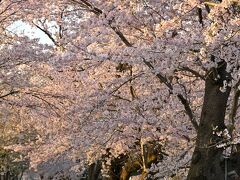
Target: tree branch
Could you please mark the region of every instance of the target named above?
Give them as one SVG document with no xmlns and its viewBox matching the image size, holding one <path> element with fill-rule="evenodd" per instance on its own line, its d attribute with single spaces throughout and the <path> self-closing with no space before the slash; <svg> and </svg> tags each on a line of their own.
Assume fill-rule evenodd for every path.
<svg viewBox="0 0 240 180">
<path fill-rule="evenodd" d="M 201 74 L 194 70 L 189 68 L 190 67 L 179 67 L 179 70 L 184 71 L 190 72 L 191 73 L 197 77 L 198 77 L 203 80 L 205 81 L 205 77 L 201 75 Z"/>
<path fill-rule="evenodd" d="M 0 96 L 0 99 L 7 97 L 7 96 L 15 94 L 21 92 L 19 91 L 14 91 L 12 90 L 8 93 Z"/>
<path fill-rule="evenodd" d="M 194 116 L 191 108 L 190 105 L 189 101 L 180 94 L 177 94 L 177 96 L 180 101 L 183 105 L 185 109 L 185 111 L 194 127 L 197 131 L 198 128 L 198 124 Z M 169 89 L 171 92 L 173 89 L 172 84 L 170 83 L 166 77 L 165 77 L 160 73 L 156 74 L 157 77 L 160 81 L 161 82 L 165 84 Z M 143 61 L 150 69 L 154 69 L 154 68 L 150 62 L 147 62 L 144 58 Z"/>
<path fill-rule="evenodd" d="M 198 125 L 196 119 L 194 118 L 193 113 L 191 109 L 190 104 L 186 98 L 185 98 L 180 94 L 177 95 L 177 96 L 180 101 L 184 106 L 185 110 L 191 121 L 193 125 L 196 130 L 198 129 Z M 110 20 L 109 25 L 110 27 L 128 48 L 133 46 L 118 28 L 112 25 L 111 21 Z M 92 12 L 93 12 L 97 15 L 99 15 L 103 13 L 102 10 L 99 9 L 95 7 L 91 4 L 85 0 L 81 0 L 81 2 L 80 2 L 76 0 L 72 0 L 73 2 L 82 3 L 86 6 L 90 8 Z M 169 82 L 167 78 L 162 75 L 163 74 L 159 73 L 156 75 L 159 80 L 163 83 L 172 91 L 173 89 L 172 84 Z M 151 63 L 143 59 L 143 61 L 150 69 L 154 69 L 154 68 Z M 124 82 L 118 89 L 123 85 L 128 82 L 128 81 L 126 82 Z M 130 81 L 131 79 L 128 80 Z"/>
<path fill-rule="evenodd" d="M 52 36 L 51 33 L 38 25 L 36 23 L 32 22 L 34 26 L 40 30 L 49 37 L 49 38 L 53 43 L 55 46 L 59 46 L 59 45 L 56 41 Z"/>
<path fill-rule="evenodd" d="M 202 9 L 201 8 L 197 8 L 198 14 L 199 22 L 202 26 L 203 27 L 204 26 L 202 13 Z"/>
<path fill-rule="evenodd" d="M 198 128 L 198 124 L 194 116 L 191 108 L 189 103 L 187 99 L 182 96 L 181 94 L 177 94 L 177 96 L 180 101 L 184 106 L 186 114 L 190 117 L 189 118 L 195 129 L 196 131 Z"/>
</svg>

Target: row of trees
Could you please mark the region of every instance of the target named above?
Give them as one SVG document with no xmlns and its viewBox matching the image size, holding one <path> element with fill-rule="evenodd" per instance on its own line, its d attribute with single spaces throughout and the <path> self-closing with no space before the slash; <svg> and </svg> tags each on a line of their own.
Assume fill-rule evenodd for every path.
<svg viewBox="0 0 240 180">
<path fill-rule="evenodd" d="M 214 179 L 223 179 L 227 177 L 240 175 L 238 167 L 239 117 L 240 74 L 239 76 L 240 4 L 235 0 L 210 1 L 192 0 L 175 0 L 153 1 L 147 0 L 125 1 L 113 0 L 106 1 L 96 0 L 49 0 L 45 1 L 19 0 L 0 1 L 1 42 L 0 71 L 0 122 L 2 134 L 0 138 L 5 152 L 12 150 L 21 154 L 21 158 L 12 158 L 18 162 L 26 161 L 24 167 L 35 171 L 45 179 L 52 177 L 60 179 L 66 178 L 77 179 L 88 172 L 100 162 L 101 178 L 124 178 L 123 173 L 127 171 L 126 180 L 133 171 L 142 172 L 143 176 L 152 179 L 177 176 L 191 180 Z M 27 26 L 31 24 L 33 31 L 41 31 L 53 45 L 39 43 L 39 39 L 35 39 L 28 35 L 9 29 L 17 22 Z M 140 158 L 136 169 L 126 164 L 135 164 L 126 157 L 136 157 Z M 155 146 L 146 146 L 156 141 L 161 152 L 154 150 Z M 150 155 L 159 156 L 151 160 Z M 231 160 L 223 160 L 228 156 Z"/>
</svg>

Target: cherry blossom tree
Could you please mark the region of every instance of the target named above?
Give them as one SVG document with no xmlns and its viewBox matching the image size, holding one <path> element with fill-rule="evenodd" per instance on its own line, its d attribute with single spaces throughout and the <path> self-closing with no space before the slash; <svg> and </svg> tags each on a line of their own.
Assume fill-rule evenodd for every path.
<svg viewBox="0 0 240 180">
<path fill-rule="evenodd" d="M 15 145 L 11 148 L 28 151 L 33 167 L 38 169 L 51 170 L 51 176 L 62 170 L 68 172 L 77 171 L 81 172 L 86 163 L 90 164 L 108 153 L 108 163 L 115 158 L 135 150 L 141 151 L 143 146 L 146 142 L 155 140 L 162 144 L 167 154 L 157 165 L 142 171 L 154 171 L 157 179 L 173 175 L 190 166 L 187 179 L 224 179 L 227 175 L 223 160 L 224 156 L 238 152 L 239 131 L 238 126 L 239 112 L 238 108 L 239 90 L 239 29 L 240 21 L 239 2 L 235 0 L 226 0 L 210 2 L 198 0 L 178 0 L 156 1 L 152 0 L 132 1 L 126 1 L 113 0 L 109 1 L 89 0 L 52 0 L 47 1 L 25 1 L 18 18 L 43 32 L 54 44 L 53 48 L 31 42 L 26 46 L 23 41 L 19 40 L 19 47 L 31 47 L 32 51 L 20 51 L 24 56 L 23 60 L 32 59 L 45 59 L 45 66 L 42 70 L 44 77 L 51 77 L 46 86 L 40 86 L 39 91 L 46 92 L 43 100 L 36 92 L 27 102 L 39 101 L 58 111 L 50 115 L 29 114 L 25 125 L 30 122 L 39 133 L 38 139 L 34 145 Z M 39 63 L 32 61 L 32 67 L 40 72 Z M 58 166 L 60 161 L 67 164 L 61 168 L 52 168 Z M 43 131 L 47 121 L 49 127 Z"/>
</svg>

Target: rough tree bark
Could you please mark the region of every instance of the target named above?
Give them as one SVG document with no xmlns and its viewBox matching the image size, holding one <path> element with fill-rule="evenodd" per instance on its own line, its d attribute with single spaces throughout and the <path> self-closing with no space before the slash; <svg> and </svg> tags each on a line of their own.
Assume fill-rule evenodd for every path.
<svg viewBox="0 0 240 180">
<path fill-rule="evenodd" d="M 189 172 L 187 180 L 224 180 L 224 170 L 220 165 L 222 157 L 223 149 L 221 148 L 217 148 L 216 144 L 220 142 L 224 139 L 213 134 L 213 128 L 219 127 L 216 130 L 220 131 L 226 128 L 224 122 L 227 103 L 230 92 L 230 87 L 226 87 L 225 92 L 220 91 L 220 87 L 222 87 L 225 81 L 230 81 L 230 75 L 226 71 L 226 64 L 224 61 L 218 64 L 218 68 L 211 69 L 208 74 L 205 83 L 205 92 L 203 105 L 201 114 L 200 123 L 197 131 L 197 135 L 196 146 L 192 158 L 191 166 Z"/>
</svg>

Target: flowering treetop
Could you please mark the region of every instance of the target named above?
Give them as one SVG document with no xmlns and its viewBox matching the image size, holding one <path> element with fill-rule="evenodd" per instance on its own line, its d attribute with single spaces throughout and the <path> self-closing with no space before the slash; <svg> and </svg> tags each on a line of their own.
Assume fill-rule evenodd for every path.
<svg viewBox="0 0 240 180">
<path fill-rule="evenodd" d="M 42 31 L 53 42 L 54 47 L 37 44 L 35 40 L 30 40 L 22 37 L 12 45 L 4 46 L 1 51 L 1 57 L 8 58 L 15 62 L 17 57 L 31 62 L 32 67 L 38 71 L 41 77 L 51 77 L 41 85 L 36 87 L 36 83 L 29 86 L 23 85 L 25 95 L 29 95 L 29 88 L 39 92 L 45 91 L 44 100 L 31 96 L 30 101 L 38 100 L 61 111 L 50 116 L 42 116 L 38 113 L 44 111 L 40 109 L 27 116 L 26 124 L 30 122 L 39 132 L 39 139 L 36 143 L 37 149 L 32 146 L 17 146 L 23 150 L 28 149 L 34 167 L 40 167 L 42 162 L 54 158 L 59 161 L 63 158 L 69 158 L 71 162 L 64 167 L 72 169 L 79 158 L 82 163 L 87 161 L 92 162 L 110 149 L 113 157 L 131 150 L 135 142 L 153 139 L 161 141 L 165 147 L 169 149 L 169 159 L 165 162 L 170 163 L 186 150 L 186 147 L 193 143 L 192 139 L 195 135 L 199 125 L 200 111 L 203 103 L 204 83 L 208 76 L 213 76 L 216 82 L 221 78 L 217 69 L 225 64 L 229 76 L 225 79 L 219 88 L 223 94 L 227 87 L 231 87 L 237 91 L 240 83 L 239 66 L 239 28 L 240 24 L 239 13 L 239 2 L 235 0 L 223 0 L 219 2 L 207 2 L 199 0 L 177 0 L 158 1 L 152 0 L 132 1 L 126 0 L 122 1 L 116 0 L 103 1 L 95 0 L 76 0 L 30 1 L 9 1 L 13 4 L 17 3 L 19 11 L 11 17 L 15 20 L 21 20 Z M 229 122 L 234 124 L 237 111 L 234 106 L 230 106 L 227 113 Z M 48 96 L 54 93 L 69 100 L 58 100 Z M 42 68 L 37 65 L 42 58 Z M 174 162 L 169 168 L 176 169 Z M 232 92 L 231 101 L 236 97 Z M 15 80 L 22 84 L 23 80 Z M 9 53 L 13 48 L 15 53 Z M 3 78 L 10 78 L 5 74 Z M 184 164 L 190 157 L 186 157 Z M 2 4 L 1 8 L 8 5 Z M 46 129 L 46 121 L 49 122 Z M 51 102 L 51 106 L 46 102 Z M 162 169 L 166 168 L 163 164 Z"/>
</svg>

